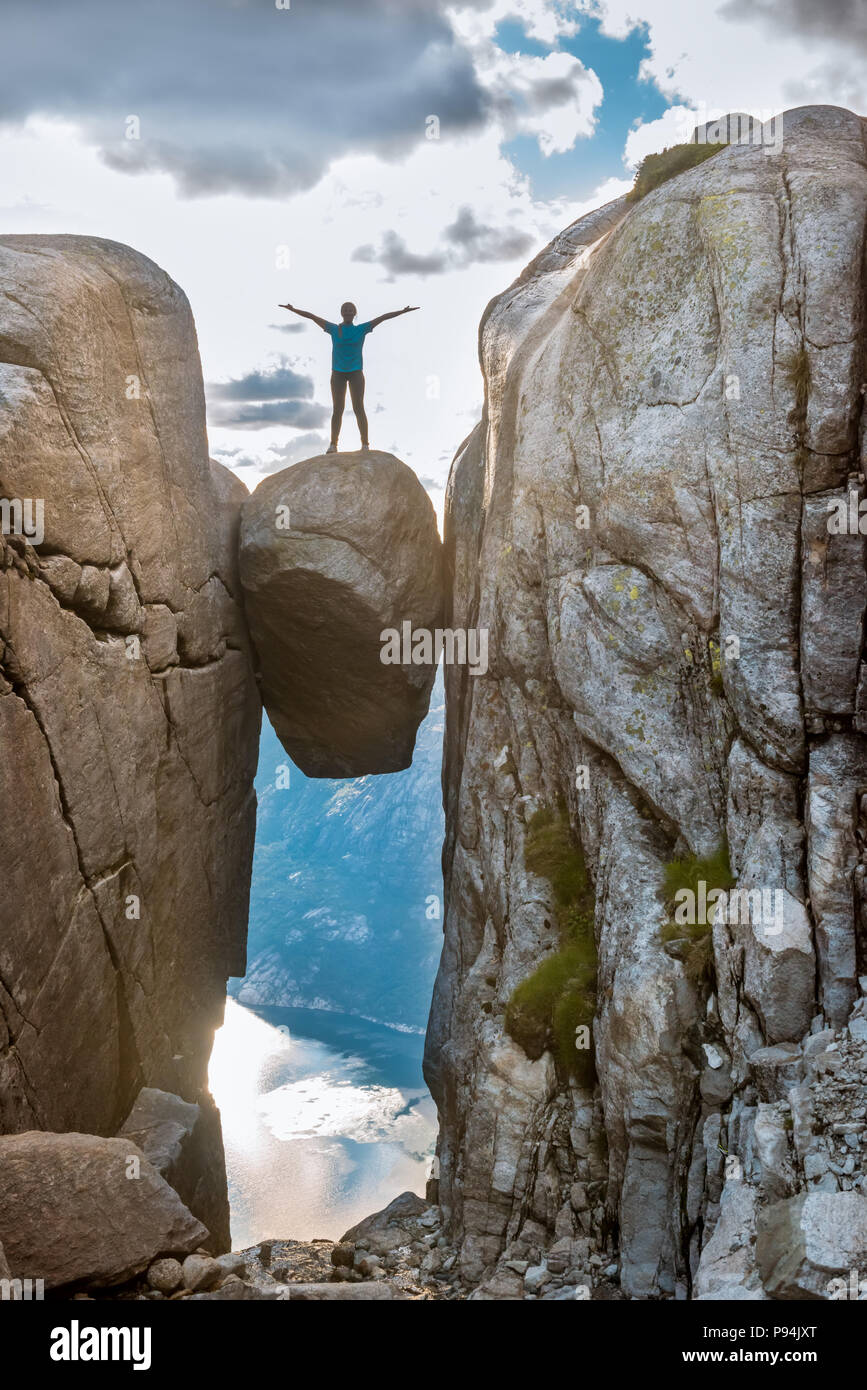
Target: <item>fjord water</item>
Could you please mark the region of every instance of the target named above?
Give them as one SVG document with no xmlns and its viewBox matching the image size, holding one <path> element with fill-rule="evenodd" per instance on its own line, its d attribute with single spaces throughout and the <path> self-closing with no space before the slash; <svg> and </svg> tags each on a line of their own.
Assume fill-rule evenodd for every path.
<svg viewBox="0 0 867 1390">
<path fill-rule="evenodd" d="M 229 1183 L 233 1248 L 239 1249 L 269 1237 L 300 1239 L 337 1238 L 352 1224 L 383 1206 L 403 1190 L 423 1193 L 436 1135 L 435 1109 L 420 1074 L 423 1037 L 339 1013 L 299 1008 L 246 1008 L 229 998 L 224 1026 L 216 1036 L 210 1067 L 210 1086 L 221 1112 Z"/>
<path fill-rule="evenodd" d="M 431 708 L 418 733 L 412 766 L 401 773 L 336 780 L 307 778 L 293 766 L 287 778 L 286 756 L 266 718 L 263 723 L 257 779 L 258 815 L 250 901 L 247 975 L 230 983 L 225 1023 L 216 1038 L 210 1069 L 211 1088 L 222 1113 L 235 1249 L 268 1237 L 305 1239 L 335 1237 L 406 1189 L 423 1193 L 435 1138 L 434 1108 L 421 1074 L 423 1036 L 442 939 L 442 812 L 440 778 L 444 711 L 441 673 L 432 694 Z"/>
<path fill-rule="evenodd" d="M 229 993 L 245 1006 L 278 1005 L 331 1010 L 424 1030 L 442 943 L 442 849 L 444 829 L 441 784 L 444 696 L 441 673 L 432 692 L 430 711 L 418 731 L 412 765 L 403 772 L 346 779 L 306 778 L 288 759 L 266 717 L 263 721 L 256 787 L 258 809 L 251 885 L 246 977 L 230 982 Z"/>
</svg>

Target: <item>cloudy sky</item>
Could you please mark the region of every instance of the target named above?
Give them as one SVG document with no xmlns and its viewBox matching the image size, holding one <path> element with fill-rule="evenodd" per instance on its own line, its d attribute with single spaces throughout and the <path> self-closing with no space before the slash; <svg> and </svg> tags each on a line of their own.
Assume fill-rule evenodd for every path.
<svg viewBox="0 0 867 1390">
<path fill-rule="evenodd" d="M 0 4 L 0 232 L 72 232 L 121 240 L 151 256 L 186 289 L 196 318 L 208 395 L 211 449 L 253 488 L 264 474 L 320 451 L 327 442 L 329 339 L 276 307 L 285 299 L 336 320 L 342 300 L 354 299 L 361 321 L 410 302 L 422 312 L 379 327 L 364 350 L 372 444 L 399 454 L 422 477 L 439 509 L 451 455 L 477 419 L 483 391 L 476 357 L 477 323 L 485 305 L 551 237 L 576 217 L 628 188 L 640 157 L 684 138 L 696 120 L 739 109 L 763 118 L 788 106 L 821 101 L 867 111 L 867 7 L 862 0 L 484 0 L 140 0 L 133 5 L 111 0 L 3 0 Z M 358 447 L 354 421 L 347 415 L 340 445 Z"/>
</svg>

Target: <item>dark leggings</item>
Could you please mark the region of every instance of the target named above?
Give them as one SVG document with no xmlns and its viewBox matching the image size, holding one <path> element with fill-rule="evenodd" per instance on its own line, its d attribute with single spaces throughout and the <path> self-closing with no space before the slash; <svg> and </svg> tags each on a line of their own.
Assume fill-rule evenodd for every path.
<svg viewBox="0 0 867 1390">
<path fill-rule="evenodd" d="M 349 387 L 352 406 L 359 429 L 362 445 L 368 446 L 368 422 L 364 407 L 365 378 L 362 369 L 350 372 L 332 371 L 331 378 L 331 388 L 333 403 L 333 410 L 331 424 L 331 443 L 337 445 L 345 406 L 347 383 Z"/>
</svg>

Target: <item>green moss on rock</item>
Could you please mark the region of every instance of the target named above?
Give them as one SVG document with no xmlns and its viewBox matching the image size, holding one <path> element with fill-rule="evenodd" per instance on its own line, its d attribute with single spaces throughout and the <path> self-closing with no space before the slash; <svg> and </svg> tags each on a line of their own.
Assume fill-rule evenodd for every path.
<svg viewBox="0 0 867 1390">
<path fill-rule="evenodd" d="M 580 846 L 574 840 L 565 807 L 542 807 L 529 821 L 525 845 L 525 864 L 529 871 L 547 879 L 551 885 L 557 909 L 560 950 L 544 959 L 528 978 L 517 985 L 508 1004 L 504 1028 L 532 1060 L 536 1060 L 550 1048 L 560 1071 L 584 1084 L 591 1084 L 595 1074 L 592 1048 L 576 1047 L 576 1030 L 584 1025 L 591 1030 L 596 1001 L 597 958 L 594 931 L 594 895 Z"/>
<path fill-rule="evenodd" d="M 730 867 L 728 846 L 725 842 L 716 853 L 706 858 L 691 856 L 670 861 L 665 867 L 664 879 L 667 909 L 671 916 L 661 929 L 660 938 L 663 943 L 678 943 L 677 957 L 682 961 L 688 978 L 701 987 L 711 981 L 713 973 L 712 921 L 679 924 L 674 917 L 678 893 L 685 889 L 693 893 L 696 904 L 699 898 L 699 884 L 704 882 L 706 894 L 710 894 L 713 889 L 730 890 L 736 883 Z M 711 918 L 710 907 L 706 915 Z"/>
</svg>

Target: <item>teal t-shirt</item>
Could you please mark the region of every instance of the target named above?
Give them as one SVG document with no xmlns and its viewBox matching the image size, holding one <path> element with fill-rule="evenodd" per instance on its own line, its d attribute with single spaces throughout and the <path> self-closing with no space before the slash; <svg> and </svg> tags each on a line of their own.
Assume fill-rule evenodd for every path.
<svg viewBox="0 0 867 1390">
<path fill-rule="evenodd" d="M 363 369 L 362 353 L 364 337 L 371 331 L 372 324 L 368 322 L 361 324 L 332 323 L 328 322 L 326 328 L 331 337 L 333 345 L 332 358 L 332 371 L 351 372 Z"/>
</svg>

